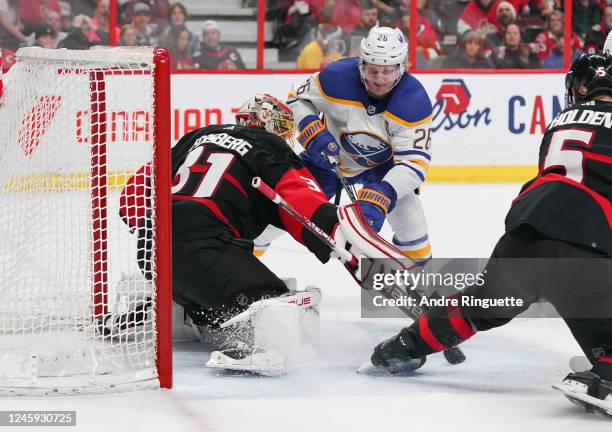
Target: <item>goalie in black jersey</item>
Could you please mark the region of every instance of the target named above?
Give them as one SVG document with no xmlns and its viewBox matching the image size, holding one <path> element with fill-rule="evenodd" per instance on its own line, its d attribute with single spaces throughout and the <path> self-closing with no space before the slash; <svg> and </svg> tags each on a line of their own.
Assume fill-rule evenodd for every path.
<svg viewBox="0 0 612 432">
<path fill-rule="evenodd" d="M 410 364 L 415 368 L 422 366 L 427 355 L 455 346 L 481 331 L 504 325 L 540 298 L 548 300 L 565 320 L 573 335 L 592 364 L 592 370 L 569 374 L 558 388 L 572 400 L 612 416 L 612 57 L 607 54 L 585 55 L 574 61 L 566 76 L 567 108 L 554 119 L 545 132 L 540 149 L 538 176 L 524 185 L 506 217 L 506 232 L 498 242 L 484 271 L 484 284 L 471 286 L 456 295 L 458 307 L 433 307 L 416 322 L 375 347 L 370 361 L 375 368 L 389 371 L 399 364 Z M 467 298 L 484 299 L 498 299 L 512 296 L 523 301 L 523 306 L 483 308 L 463 300 Z"/>
<path fill-rule="evenodd" d="M 306 228 L 297 220 L 252 186 L 253 179 L 258 177 L 300 214 L 316 225 L 340 248 L 346 249 L 351 242 L 350 256 L 362 256 L 379 252 L 372 247 L 378 243 L 377 235 L 368 227 L 356 234 L 354 221 L 351 225 L 339 220 L 338 208 L 329 202 L 312 175 L 303 165 L 286 140 L 290 140 L 294 129 L 293 114 L 287 106 L 271 95 L 255 95 L 242 105 L 236 115 L 237 124 L 216 125 L 197 129 L 182 137 L 172 150 L 172 188 L 173 300 L 184 307 L 186 313 L 197 326 L 213 330 L 250 319 L 248 314 L 269 314 L 252 320 L 256 339 L 258 323 L 271 322 L 270 313 L 283 317 L 274 328 L 263 329 L 262 334 L 283 333 L 277 335 L 291 345 L 292 310 L 282 306 L 289 303 L 308 309 L 320 302 L 320 293 L 316 290 L 300 293 L 290 292 L 285 283 L 253 255 L 253 241 L 270 225 L 287 232 L 324 263 L 330 260 L 331 247 Z M 284 371 L 283 362 L 258 351 L 241 336 L 227 338 L 221 349 L 212 354 L 208 366 L 272 374 Z M 147 164 L 129 180 L 120 199 L 120 213 L 124 221 L 137 235 L 141 244 L 151 240 L 146 224 L 151 220 L 142 213 L 146 206 L 131 202 L 143 198 L 150 175 Z M 145 278 L 152 278 L 147 257 L 139 255 L 138 260 Z M 388 253 L 403 257 L 400 251 L 389 245 Z M 310 311 L 299 311 L 300 320 Z"/>
</svg>

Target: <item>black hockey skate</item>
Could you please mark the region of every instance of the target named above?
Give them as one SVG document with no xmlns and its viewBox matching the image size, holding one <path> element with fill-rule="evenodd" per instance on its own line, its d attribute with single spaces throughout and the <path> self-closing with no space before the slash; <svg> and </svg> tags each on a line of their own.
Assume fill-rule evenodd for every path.
<svg viewBox="0 0 612 432">
<path fill-rule="evenodd" d="M 612 419 L 612 381 L 604 380 L 597 373 L 590 371 L 571 373 L 567 375 L 561 384 L 553 385 L 553 388 L 562 392 L 572 402 L 584 408 L 587 412 L 600 413 Z"/>
<path fill-rule="evenodd" d="M 394 375 L 399 376 L 412 374 L 417 369 L 423 366 L 426 361 L 426 356 L 414 356 L 410 354 L 414 346 L 414 342 L 408 332 L 403 331 L 396 335 L 382 342 L 376 346 L 369 362 L 358 369 L 358 373 L 370 375 Z"/>
</svg>

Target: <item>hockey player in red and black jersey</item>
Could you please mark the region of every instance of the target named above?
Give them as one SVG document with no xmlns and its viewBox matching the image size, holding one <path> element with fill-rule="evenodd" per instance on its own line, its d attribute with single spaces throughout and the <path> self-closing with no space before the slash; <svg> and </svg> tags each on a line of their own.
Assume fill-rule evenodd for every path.
<svg viewBox="0 0 612 432">
<path fill-rule="evenodd" d="M 317 256 L 323 263 L 330 259 L 330 251 L 328 247 L 262 194 L 251 186 L 253 177 L 259 177 L 302 213 L 330 234 L 337 223 L 336 207 L 329 203 L 309 171 L 305 169 L 285 140 L 291 136 L 294 126 L 291 110 L 283 103 L 268 95 L 257 95 L 245 103 L 236 114 L 237 124 L 218 125 L 197 129 L 184 136 L 173 149 L 172 158 L 174 179 L 172 188 L 173 246 L 173 279 L 174 299 L 185 307 L 187 312 L 197 324 L 214 328 L 255 301 L 287 292 L 285 284 L 253 255 L 253 241 L 269 225 L 285 230 Z M 207 281 L 205 288 L 201 281 Z"/>
<path fill-rule="evenodd" d="M 304 227 L 292 216 L 252 186 L 253 179 L 258 177 L 278 194 L 296 211 L 320 228 L 338 248 L 345 250 L 344 260 L 354 264 L 357 257 L 372 256 L 384 250 L 383 256 L 404 257 L 401 252 L 379 238 L 365 222 L 355 206 L 345 207 L 342 221 L 337 207 L 329 202 L 314 178 L 287 143 L 294 131 L 293 113 L 286 105 L 270 95 L 256 95 L 248 100 L 236 114 L 237 124 L 215 125 L 194 130 L 181 138 L 172 151 L 172 212 L 173 298 L 197 326 L 215 330 L 246 317 L 257 323 L 269 321 L 270 314 L 278 313 L 286 318 L 275 327 L 288 331 L 287 312 L 281 303 L 306 304 L 313 305 L 315 293 L 305 302 L 287 297 L 299 295 L 288 291 L 286 284 L 253 255 L 253 242 L 269 225 L 284 230 L 305 246 L 323 263 L 329 260 L 332 252 L 330 246 Z M 283 370 L 274 356 L 265 357 L 252 343 L 257 337 L 257 326 L 253 324 L 255 337 L 225 333 L 226 339 L 219 350 L 212 353 L 208 366 L 270 374 Z M 150 241 L 150 218 L 143 214 L 146 204 L 131 201 L 145 199 L 150 176 L 146 164 L 128 182 L 120 199 L 120 213 L 124 221 L 137 236 L 141 246 Z M 141 254 L 137 258 L 143 274 L 150 280 L 149 258 Z M 249 318 L 249 312 L 269 315 L 255 319 Z M 106 326 L 109 333 L 119 317 L 115 317 Z M 354 215 L 360 222 L 348 221 L 348 215 Z M 140 246 L 138 250 L 151 250 Z M 278 306 L 276 313 L 271 306 Z"/>
<path fill-rule="evenodd" d="M 552 121 L 543 137 L 540 151 L 538 175 L 523 186 L 506 217 L 506 232 L 498 242 L 483 273 L 484 284 L 471 286 L 454 295 L 458 302 L 432 308 L 413 324 L 376 346 L 371 357 L 372 365 L 381 370 L 392 371 L 392 366 L 403 363 L 417 368 L 422 366 L 427 355 L 455 346 L 481 331 L 504 325 L 540 298 L 549 301 L 563 318 L 592 365 L 590 370 L 569 374 L 557 388 L 565 393 L 572 401 L 612 416 L 612 105 L 612 57 L 607 54 L 591 54 L 575 60 L 566 76 L 567 108 Z M 522 301 L 522 306 L 491 307 L 487 309 L 471 299 L 501 299 L 511 296 Z"/>
</svg>

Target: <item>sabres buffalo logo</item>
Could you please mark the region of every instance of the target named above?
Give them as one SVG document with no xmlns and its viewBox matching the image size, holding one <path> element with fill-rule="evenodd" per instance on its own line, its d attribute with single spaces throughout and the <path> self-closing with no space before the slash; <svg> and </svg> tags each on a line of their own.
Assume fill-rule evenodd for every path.
<svg viewBox="0 0 612 432">
<path fill-rule="evenodd" d="M 392 158 L 392 150 L 388 143 L 376 136 L 365 132 L 356 132 L 341 135 L 340 139 L 340 143 L 344 151 L 359 165 L 366 168 L 370 168 L 381 164 Z"/>
</svg>

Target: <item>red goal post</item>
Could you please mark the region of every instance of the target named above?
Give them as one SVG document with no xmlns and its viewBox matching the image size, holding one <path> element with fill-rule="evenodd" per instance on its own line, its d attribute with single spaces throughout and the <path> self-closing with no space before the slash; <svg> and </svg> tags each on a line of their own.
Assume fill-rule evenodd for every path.
<svg viewBox="0 0 612 432">
<path fill-rule="evenodd" d="M 170 116 L 169 57 L 163 49 L 128 47 L 79 51 L 26 48 L 18 51 L 16 65 L 3 77 L 4 93 L 0 102 L 0 279 L 0 394 L 57 394 L 127 390 L 135 388 L 172 386 L 170 171 Z M 130 211 L 145 215 L 143 225 L 132 232 L 119 216 L 119 196 L 127 179 L 142 165 L 151 162 L 152 176 L 147 188 L 138 190 L 144 197 L 130 197 Z M 108 334 L 101 330 L 101 322 L 113 323 Z"/>
</svg>

